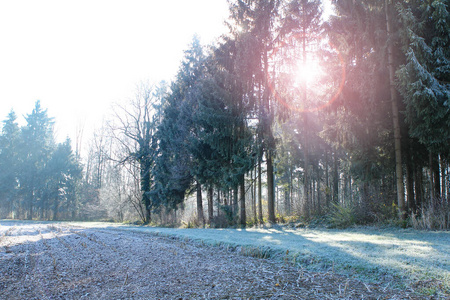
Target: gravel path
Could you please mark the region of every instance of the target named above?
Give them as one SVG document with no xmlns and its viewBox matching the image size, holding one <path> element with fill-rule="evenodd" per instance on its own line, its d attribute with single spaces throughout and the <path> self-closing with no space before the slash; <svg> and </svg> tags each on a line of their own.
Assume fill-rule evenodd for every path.
<svg viewBox="0 0 450 300">
<path fill-rule="evenodd" d="M 60 224 L 0 222 L 0 299 L 422 299 L 412 296 L 411 292 L 392 289 L 388 282 L 377 284 L 369 284 L 331 273 L 314 273 L 290 266 L 288 262 L 283 263 L 239 255 L 239 251 L 217 247 L 203 246 L 187 241 L 141 233 L 108 229 L 102 230 L 85 228 Z"/>
</svg>

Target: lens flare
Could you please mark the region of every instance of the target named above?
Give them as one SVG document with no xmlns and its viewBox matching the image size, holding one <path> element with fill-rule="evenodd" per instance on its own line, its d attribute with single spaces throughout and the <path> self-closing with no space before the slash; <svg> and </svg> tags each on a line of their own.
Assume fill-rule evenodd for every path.
<svg viewBox="0 0 450 300">
<path fill-rule="evenodd" d="M 329 41 L 328 43 L 329 47 L 336 53 L 340 66 L 340 81 L 335 91 L 326 96 L 327 101 L 319 103 L 310 107 L 305 107 L 307 103 L 303 103 L 302 107 L 296 107 L 293 105 L 288 103 L 278 92 L 272 80 L 269 79 L 270 75 L 267 74 L 270 89 L 273 96 L 279 103 L 291 110 L 299 112 L 314 112 L 319 111 L 331 105 L 339 96 L 342 92 L 346 78 L 346 70 L 343 58 L 339 51 Z M 294 86 L 300 87 L 304 84 L 307 86 L 313 83 L 317 86 L 316 81 L 320 78 L 327 76 L 326 71 L 321 68 L 318 62 L 310 60 L 303 64 L 303 62 L 298 63 L 297 67 L 291 75 L 293 77 Z M 272 56 L 275 56 L 280 49 L 288 44 L 283 44 L 273 52 Z"/>
</svg>

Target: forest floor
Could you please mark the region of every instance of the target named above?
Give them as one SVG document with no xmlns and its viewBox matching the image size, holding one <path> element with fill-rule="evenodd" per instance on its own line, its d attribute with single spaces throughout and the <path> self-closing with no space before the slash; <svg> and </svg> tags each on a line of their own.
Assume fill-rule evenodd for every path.
<svg viewBox="0 0 450 300">
<path fill-rule="evenodd" d="M 276 228 L 265 228 L 241 230 L 233 229 L 177 229 L 131 226 L 103 223 L 77 223 L 0 221 L 0 299 L 450 299 L 448 292 L 450 265 L 450 232 L 423 232 L 403 230 L 387 230 L 383 231 L 367 229 L 337 230 L 323 230 Z"/>
</svg>

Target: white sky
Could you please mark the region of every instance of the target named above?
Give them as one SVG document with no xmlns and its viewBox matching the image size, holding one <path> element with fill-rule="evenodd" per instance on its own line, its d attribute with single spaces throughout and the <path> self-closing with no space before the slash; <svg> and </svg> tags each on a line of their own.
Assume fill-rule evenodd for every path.
<svg viewBox="0 0 450 300">
<path fill-rule="evenodd" d="M 112 104 L 133 98 L 138 84 L 145 82 L 157 83 L 163 80 L 170 81 L 177 71 L 184 53 L 196 33 L 200 36 L 202 44 L 209 44 L 226 31 L 224 21 L 228 15 L 227 0 L 48 0 L 0 0 L 0 121 L 4 120 L 12 108 L 19 117 L 19 123 L 24 124 L 23 116 L 32 112 L 36 100 L 40 100 L 42 107 L 48 109 L 48 115 L 55 118 L 57 140 L 62 141 L 68 136 L 74 141 L 77 127 L 85 126 L 84 140 L 90 139 L 94 126 L 101 126 L 103 116 L 107 116 Z"/>
<path fill-rule="evenodd" d="M 39 99 L 51 117 L 55 117 L 57 138 L 61 142 L 67 135 L 74 140 L 76 127 L 84 123 L 86 134 L 95 126 L 100 126 L 103 115 L 107 114 L 112 103 L 124 101 L 133 97 L 139 83 L 148 81 L 157 83 L 163 80 L 170 81 L 177 71 L 184 51 L 189 45 L 195 32 L 200 36 L 202 44 L 209 44 L 226 30 L 223 23 L 228 14 L 227 0 L 131 0 L 125 1 L 101 0 L 0 0 L 0 121 L 4 120 L 12 108 L 20 118 L 32 111 L 35 101 Z"/>
</svg>

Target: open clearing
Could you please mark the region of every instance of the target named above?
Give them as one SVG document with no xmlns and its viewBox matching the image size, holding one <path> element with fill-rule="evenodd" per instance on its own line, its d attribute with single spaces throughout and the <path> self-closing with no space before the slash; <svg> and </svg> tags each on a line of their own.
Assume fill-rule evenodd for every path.
<svg viewBox="0 0 450 300">
<path fill-rule="evenodd" d="M 105 223 L 68 223 L 0 221 L 0 299 L 262 299 L 447 299 L 450 274 L 450 232 L 421 232 L 410 230 L 372 230 L 368 229 L 338 230 L 321 230 L 274 228 L 238 230 L 234 229 L 176 229 L 130 226 Z M 268 255 L 273 259 L 262 259 Z"/>
</svg>

